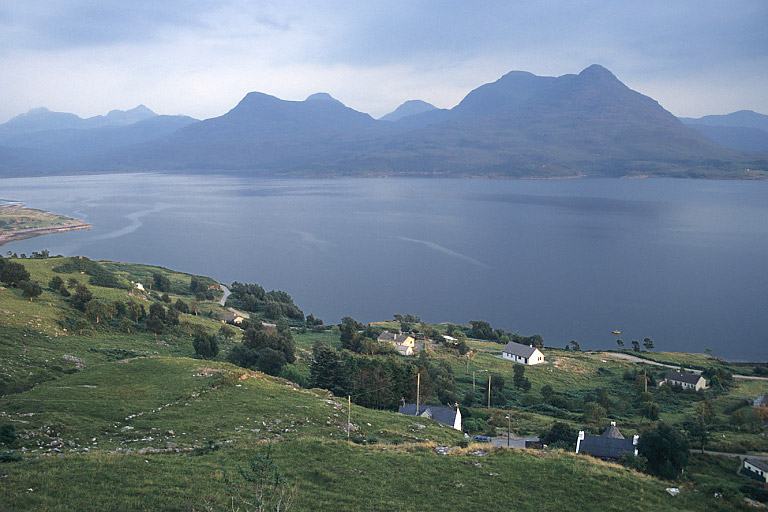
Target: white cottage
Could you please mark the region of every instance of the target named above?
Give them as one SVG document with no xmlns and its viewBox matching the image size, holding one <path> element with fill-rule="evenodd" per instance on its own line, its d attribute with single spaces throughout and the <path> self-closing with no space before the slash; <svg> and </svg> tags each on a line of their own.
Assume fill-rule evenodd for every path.
<svg viewBox="0 0 768 512">
<path fill-rule="evenodd" d="M 502 352 L 502 358 L 508 360 L 519 363 L 528 365 L 532 365 L 544 363 L 544 355 L 538 348 L 513 342 L 509 342 L 504 348 Z"/>
</svg>

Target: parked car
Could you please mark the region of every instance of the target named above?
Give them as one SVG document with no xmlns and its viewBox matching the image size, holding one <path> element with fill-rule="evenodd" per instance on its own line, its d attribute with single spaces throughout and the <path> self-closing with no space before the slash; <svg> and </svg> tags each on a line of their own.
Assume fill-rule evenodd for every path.
<svg viewBox="0 0 768 512">
<path fill-rule="evenodd" d="M 476 442 L 491 443 L 492 441 L 491 437 L 483 435 L 476 435 L 471 438 Z"/>
</svg>

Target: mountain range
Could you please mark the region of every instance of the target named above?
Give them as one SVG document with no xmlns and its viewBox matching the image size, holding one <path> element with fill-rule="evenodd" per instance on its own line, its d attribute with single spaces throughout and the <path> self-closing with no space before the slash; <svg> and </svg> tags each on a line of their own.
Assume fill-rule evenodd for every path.
<svg viewBox="0 0 768 512">
<path fill-rule="evenodd" d="M 758 121 L 766 116 L 739 113 L 680 121 L 651 98 L 628 88 L 607 69 L 595 64 L 576 74 L 545 78 L 517 70 L 475 89 L 452 109 L 439 109 L 424 101 L 410 100 L 379 120 L 346 106 L 325 92 L 314 94 L 303 101 L 287 101 L 259 92 L 250 92 L 225 115 L 200 121 L 184 116 L 158 116 L 144 106 L 86 119 L 37 108 L 0 126 L 0 172 L 14 175 L 45 172 L 78 172 L 152 170 L 200 171 L 219 170 L 242 170 L 261 175 L 391 175 L 534 177 L 622 176 L 755 177 L 768 168 L 767 146 L 742 144 L 745 139 L 732 134 L 749 132 L 759 142 L 763 129 Z"/>
</svg>

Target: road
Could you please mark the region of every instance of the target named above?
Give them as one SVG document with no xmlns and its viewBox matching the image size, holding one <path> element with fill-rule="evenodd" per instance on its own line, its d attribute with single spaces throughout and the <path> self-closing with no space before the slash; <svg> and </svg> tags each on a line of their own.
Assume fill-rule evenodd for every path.
<svg viewBox="0 0 768 512">
<path fill-rule="evenodd" d="M 749 458 L 755 460 L 768 461 L 768 456 L 756 455 L 750 455 L 740 454 L 734 453 L 720 452 L 705 450 L 704 452 L 705 454 L 722 456 L 733 457 L 737 457 L 741 459 Z M 691 449 L 690 452 L 693 453 L 701 453 L 701 449 Z"/>
<path fill-rule="evenodd" d="M 624 353 L 610 352 L 601 353 L 605 356 L 613 357 L 627 360 L 638 363 L 643 363 L 673 369 L 677 369 L 681 368 L 678 366 L 661 363 Z M 745 375 L 734 374 L 733 377 L 737 379 L 750 380 L 757 380 L 768 381 L 768 377 L 747 376 Z M 684 368 L 685 371 L 696 374 L 701 374 L 703 371 L 689 368 Z"/>
<path fill-rule="evenodd" d="M 229 296 L 231 292 L 228 287 L 222 284 L 220 284 L 220 288 L 223 293 L 223 297 L 220 299 L 219 303 L 222 307 L 225 306 L 226 301 Z"/>
</svg>

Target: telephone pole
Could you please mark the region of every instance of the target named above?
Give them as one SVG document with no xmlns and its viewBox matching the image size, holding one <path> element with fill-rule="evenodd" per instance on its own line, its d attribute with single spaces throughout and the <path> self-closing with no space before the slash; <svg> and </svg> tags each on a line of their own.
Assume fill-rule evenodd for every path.
<svg viewBox="0 0 768 512">
<path fill-rule="evenodd" d="M 347 435 L 347 440 L 349 441 L 350 436 L 351 424 L 351 395 L 348 395 L 348 414 Z"/>
<path fill-rule="evenodd" d="M 419 416 L 419 404 L 420 384 L 420 373 L 417 373 L 417 384 L 416 405 L 416 410 L 415 415 Z"/>
<path fill-rule="evenodd" d="M 491 377 L 492 377 L 489 373 L 488 390 L 488 408 L 490 408 L 491 404 Z"/>
</svg>

